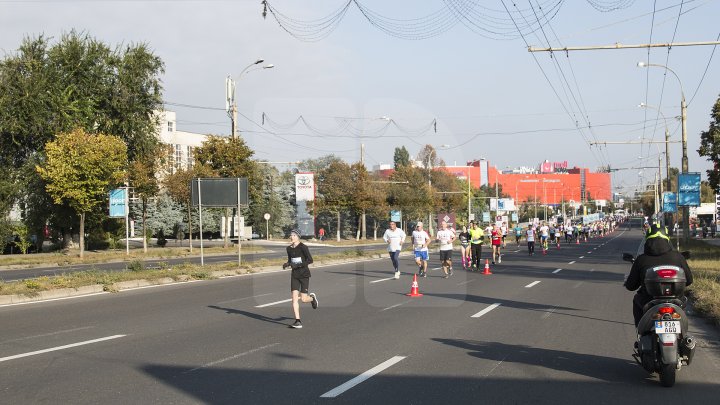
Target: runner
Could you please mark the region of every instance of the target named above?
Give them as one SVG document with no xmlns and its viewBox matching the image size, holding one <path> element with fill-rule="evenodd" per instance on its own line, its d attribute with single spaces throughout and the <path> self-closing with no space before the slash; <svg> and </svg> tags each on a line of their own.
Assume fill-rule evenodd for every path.
<svg viewBox="0 0 720 405">
<path fill-rule="evenodd" d="M 518 248 L 520 245 L 520 241 L 522 237 L 523 229 L 519 224 L 518 222 L 514 228 L 516 241 Z"/>
<path fill-rule="evenodd" d="M 412 234 L 412 239 L 416 264 L 418 265 L 419 270 L 418 275 L 422 277 L 426 277 L 427 268 L 429 256 L 428 255 L 428 246 L 431 240 L 427 232 L 423 230 L 423 223 L 419 221 L 416 225 L 416 230 Z"/>
<path fill-rule="evenodd" d="M 526 231 L 526 237 L 528 248 L 529 255 L 534 255 L 535 237 L 535 231 L 532 227 L 532 224 L 529 224 Z"/>
<path fill-rule="evenodd" d="M 491 233 L 492 257 L 492 264 L 501 263 L 501 257 L 500 250 L 502 246 L 502 231 L 500 227 L 498 227 L 496 223 Z"/>
<path fill-rule="evenodd" d="M 295 318 L 295 322 L 289 327 L 300 329 L 302 325 L 300 318 L 299 301 L 306 303 L 311 303 L 313 308 L 317 310 L 318 304 L 316 293 L 308 293 L 309 285 L 309 280 L 311 276 L 308 265 L 313 263 L 313 259 L 309 251 L 307 246 L 300 241 L 300 234 L 298 230 L 293 229 L 290 234 L 291 245 L 286 248 L 288 258 L 287 262 L 283 264 L 283 270 L 291 266 L 291 283 L 292 305 Z"/>
<path fill-rule="evenodd" d="M 448 228 L 447 222 L 443 221 L 442 220 L 440 228 L 442 228 L 437 232 L 436 237 L 440 244 L 439 252 L 445 279 L 453 275 L 452 264 L 453 241 L 455 240 L 455 232 L 451 229 Z"/>
<path fill-rule="evenodd" d="M 555 237 L 556 247 L 559 248 L 560 248 L 560 243 L 562 232 L 562 230 L 560 226 L 556 226 L 555 229 Z"/>
<path fill-rule="evenodd" d="M 406 236 L 405 232 L 401 229 L 397 228 L 396 222 L 391 221 L 389 224 L 389 229 L 386 230 L 383 236 L 384 241 L 388 244 L 388 251 L 393 266 L 395 279 L 400 279 L 399 262 L 399 255 Z"/>
<path fill-rule="evenodd" d="M 482 229 L 473 221 L 471 224 L 471 228 L 469 231 L 471 239 L 472 260 L 472 264 L 470 268 L 471 272 L 474 269 L 479 270 L 484 233 Z"/>
<path fill-rule="evenodd" d="M 547 245 L 549 234 L 549 228 L 545 222 L 543 222 L 541 227 L 539 228 L 539 232 L 543 254 L 546 254 L 547 250 Z"/>
<path fill-rule="evenodd" d="M 471 266 L 470 260 L 471 260 L 470 237 L 467 227 L 463 225 L 462 232 L 458 234 L 458 238 L 460 242 L 461 257 L 463 268 L 466 269 Z"/>
<path fill-rule="evenodd" d="M 505 248 L 506 246 L 506 239 L 508 231 L 508 228 L 506 222 L 503 222 L 500 228 L 500 229 L 502 233 L 502 248 Z"/>
</svg>

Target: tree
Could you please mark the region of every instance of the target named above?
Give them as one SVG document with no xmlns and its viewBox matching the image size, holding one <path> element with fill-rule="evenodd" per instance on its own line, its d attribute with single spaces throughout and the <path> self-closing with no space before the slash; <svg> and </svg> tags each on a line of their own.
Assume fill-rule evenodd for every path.
<svg viewBox="0 0 720 405">
<path fill-rule="evenodd" d="M 193 178 L 202 177 L 211 177 L 215 176 L 212 169 L 202 164 L 196 164 L 190 169 L 180 169 L 171 174 L 167 175 L 163 180 L 163 184 L 169 196 L 176 202 L 185 206 L 187 210 L 187 218 L 189 238 L 190 250 L 192 253 L 192 215 L 191 192 L 191 182 Z"/>
<path fill-rule="evenodd" d="M 410 166 L 410 156 L 408 150 L 403 146 L 401 147 L 396 147 L 394 151 L 394 158 L 393 156 L 394 163 L 394 167 L 397 171 L 397 169 L 402 166 Z"/>
<path fill-rule="evenodd" d="M 133 162 L 129 166 L 129 175 L 130 185 L 133 189 L 135 195 L 139 200 L 141 211 L 141 218 L 143 241 L 143 251 L 147 253 L 147 226 L 147 213 L 149 200 L 157 195 L 159 191 L 159 183 L 156 174 L 156 158 L 151 154 L 140 156 Z"/>
<path fill-rule="evenodd" d="M 701 156 L 705 156 L 714 166 L 713 170 L 707 170 L 707 175 L 709 184 L 716 193 L 720 193 L 720 96 L 712 108 L 711 119 L 708 130 L 701 133 L 701 143 L 698 152 Z"/>
<path fill-rule="evenodd" d="M 373 205 L 372 197 L 370 193 L 372 186 L 369 182 L 370 181 L 368 172 L 364 164 L 357 162 L 351 166 L 352 180 L 354 184 L 352 191 L 353 209 L 359 214 L 356 240 L 362 239 L 366 239 L 366 211 Z"/>
<path fill-rule="evenodd" d="M 241 177 L 248 179 L 248 190 L 250 201 L 259 201 L 261 197 L 262 178 L 257 167 L 257 163 L 250 158 L 255 154 L 246 144 L 242 138 L 226 138 L 215 136 L 209 136 L 207 140 L 195 152 L 195 158 L 196 162 L 206 165 L 216 173 L 220 177 L 228 178 Z M 229 244 L 229 209 L 226 209 L 226 218 L 225 247 L 227 248 Z"/>
<path fill-rule="evenodd" d="M 352 172 L 351 168 L 348 164 L 341 161 L 333 161 L 329 166 L 321 170 L 317 174 L 317 189 L 318 195 L 315 205 L 317 210 L 329 212 L 335 215 L 337 220 L 336 237 L 339 242 L 341 235 L 341 214 L 352 207 L 352 196 L 349 191 L 353 189 L 354 185 L 352 181 Z"/>
<path fill-rule="evenodd" d="M 54 141 L 48 142 L 45 146 L 46 161 L 43 167 L 38 166 L 37 170 L 46 182 L 46 189 L 56 204 L 66 203 L 80 215 L 80 257 L 83 257 L 84 249 L 85 217 L 88 212 L 107 200 L 107 193 L 111 187 L 121 183 L 125 175 L 124 169 L 127 163 L 127 148 L 124 142 L 119 138 L 102 134 L 89 134 L 82 129 L 77 129 L 72 132 L 59 134 Z"/>
<path fill-rule="evenodd" d="M 407 166 L 401 167 L 391 175 L 390 180 L 398 183 L 390 185 L 390 194 L 388 202 L 391 207 L 402 210 L 405 220 L 416 219 L 422 219 L 433 208 L 433 197 L 424 172 L 422 169 Z"/>
</svg>

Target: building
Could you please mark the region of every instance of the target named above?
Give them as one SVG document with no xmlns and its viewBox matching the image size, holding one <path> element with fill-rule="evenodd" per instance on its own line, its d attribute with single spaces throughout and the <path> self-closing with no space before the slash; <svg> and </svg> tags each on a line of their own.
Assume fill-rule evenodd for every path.
<svg viewBox="0 0 720 405">
<path fill-rule="evenodd" d="M 176 118 L 176 113 L 172 111 L 162 111 L 157 113 L 160 119 L 158 131 L 158 137 L 161 143 L 167 145 L 170 165 L 170 174 L 176 170 L 191 168 L 194 162 L 193 153 L 194 148 L 202 146 L 202 144 L 208 137 L 208 135 L 182 131 L 177 131 Z"/>
</svg>

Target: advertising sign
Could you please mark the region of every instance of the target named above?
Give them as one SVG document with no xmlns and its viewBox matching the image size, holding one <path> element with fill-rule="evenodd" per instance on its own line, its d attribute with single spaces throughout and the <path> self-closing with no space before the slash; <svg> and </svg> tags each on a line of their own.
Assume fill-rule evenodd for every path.
<svg viewBox="0 0 720 405">
<path fill-rule="evenodd" d="M 109 198 L 109 217 L 122 217 L 124 218 L 127 214 L 127 189 L 114 189 L 110 191 Z"/>
<path fill-rule="evenodd" d="M 677 198 L 675 192 L 663 192 L 663 212 L 668 213 L 673 213 L 677 212 Z"/>
<path fill-rule="evenodd" d="M 516 209 L 513 199 L 507 198 L 499 198 L 501 199 L 494 198 L 490 198 L 490 209 L 496 211 L 515 211 Z"/>
<path fill-rule="evenodd" d="M 390 220 L 394 222 L 399 223 L 402 221 L 402 211 L 400 210 L 391 210 L 390 213 Z"/>
<path fill-rule="evenodd" d="M 512 220 L 513 222 L 517 222 L 518 220 L 518 216 L 517 212 L 513 212 L 511 215 Z"/>
<path fill-rule="evenodd" d="M 441 213 L 437 215 L 437 229 L 441 229 L 440 225 L 443 221 L 447 223 L 448 227 L 454 229 L 455 227 L 456 221 L 456 217 L 454 213 Z"/>
<path fill-rule="evenodd" d="M 490 221 L 490 213 L 488 212 L 483 212 L 482 215 L 482 222 L 489 223 Z"/>
<path fill-rule="evenodd" d="M 680 173 L 678 176 L 678 206 L 700 206 L 700 193 L 701 177 L 700 173 Z"/>
<path fill-rule="evenodd" d="M 297 173 L 295 176 L 296 198 L 296 201 L 313 201 L 315 193 L 314 186 L 314 173 Z"/>
</svg>

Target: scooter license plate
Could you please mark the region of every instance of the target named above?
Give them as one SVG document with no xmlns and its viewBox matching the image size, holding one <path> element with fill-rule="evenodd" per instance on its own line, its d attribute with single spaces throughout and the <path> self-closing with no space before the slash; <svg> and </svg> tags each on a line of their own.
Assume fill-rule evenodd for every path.
<svg viewBox="0 0 720 405">
<path fill-rule="evenodd" d="M 677 334 L 681 333 L 681 325 L 680 321 L 655 321 L 655 330 L 656 334 L 663 334 L 672 333 Z"/>
</svg>

